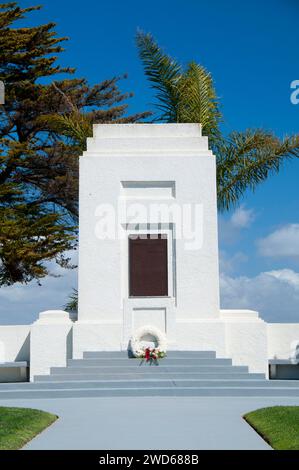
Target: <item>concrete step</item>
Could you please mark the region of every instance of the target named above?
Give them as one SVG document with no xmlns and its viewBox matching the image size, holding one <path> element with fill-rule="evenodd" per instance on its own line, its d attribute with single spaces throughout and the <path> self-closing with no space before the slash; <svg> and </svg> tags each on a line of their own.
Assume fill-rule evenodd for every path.
<svg viewBox="0 0 299 470">
<path fill-rule="evenodd" d="M 188 365 L 180 366 L 176 365 L 143 365 L 145 366 L 134 365 L 130 366 L 126 365 L 122 367 L 118 365 L 116 366 L 85 366 L 59 367 L 52 367 L 50 370 L 51 374 L 79 374 L 83 373 L 88 374 L 99 374 L 109 372 L 116 373 L 142 371 L 143 373 L 156 374 L 162 374 L 166 372 L 172 373 L 185 372 L 215 372 L 213 373 L 222 372 L 247 372 L 248 368 L 244 366 L 216 365 L 199 365 L 193 366 Z"/>
<path fill-rule="evenodd" d="M 76 359 L 72 359 L 68 360 L 67 365 L 70 367 L 87 367 L 91 366 L 96 367 L 107 367 L 116 366 L 120 367 L 129 366 L 135 366 L 146 365 L 144 360 L 138 359 L 130 359 L 125 357 L 123 358 L 94 358 Z M 173 358 L 169 357 L 159 360 L 159 366 L 180 366 L 184 365 L 188 366 L 213 365 L 232 365 L 231 359 L 223 358 L 216 359 L 214 358 L 203 358 L 199 357 L 191 358 L 185 357 Z"/>
<path fill-rule="evenodd" d="M 128 358 L 127 351 L 85 352 L 82 359 L 73 359 L 68 361 L 67 367 L 52 367 L 50 375 L 35 376 L 33 383 L 0 384 L 0 399 L 53 398 L 100 397 L 177 397 L 182 396 L 255 397 L 299 397 L 299 381 L 281 380 L 267 381 L 264 374 L 249 373 L 247 366 L 233 366 L 230 359 L 216 357 L 215 351 L 170 351 L 165 359 L 159 361 L 159 365 L 142 363 L 139 359 Z"/>
<path fill-rule="evenodd" d="M 172 380 L 168 378 L 162 378 L 158 380 L 151 379 L 117 380 L 108 380 L 78 381 L 60 381 L 52 382 L 50 381 L 12 384 L 14 383 L 4 384 L 0 384 L 0 392 L 8 390 L 18 391 L 19 390 L 33 390 L 80 389 L 131 388 L 163 388 L 167 387 L 192 388 L 210 388 L 214 387 L 219 388 L 295 388 L 299 390 L 299 382 L 293 381 L 279 381 L 255 380 L 221 380 L 213 379 L 209 380 L 197 379 L 178 379 Z"/>
<path fill-rule="evenodd" d="M 87 351 L 83 352 L 83 358 L 128 358 L 129 356 L 128 351 Z"/>
<path fill-rule="evenodd" d="M 167 351 L 167 358 L 180 358 L 184 357 L 184 358 L 188 357 L 193 358 L 197 357 L 202 358 L 216 358 L 216 354 L 215 351 Z M 100 359 L 105 358 L 121 358 L 125 357 L 128 358 L 128 354 L 127 351 L 88 351 L 83 353 L 83 358 L 89 359 L 98 358 Z"/>
<path fill-rule="evenodd" d="M 181 379 L 189 380 L 190 379 L 215 380 L 219 379 L 230 380 L 265 380 L 265 374 L 248 374 L 247 372 L 243 373 L 233 371 L 233 373 L 217 373 L 205 372 L 199 373 L 189 372 L 181 373 L 172 373 L 156 374 L 152 375 L 147 373 L 121 373 L 117 374 L 113 373 L 89 374 L 67 374 L 45 375 L 38 375 L 34 377 L 34 382 L 70 382 L 74 381 L 81 382 L 87 381 L 110 380 L 140 380 L 144 379 L 148 380 L 152 380 L 154 375 L 154 380 L 160 380 L 160 377 L 174 380 Z"/>
<path fill-rule="evenodd" d="M 164 387 L 154 388 L 147 387 L 145 388 L 113 388 L 97 389 L 93 388 L 79 389 L 66 389 L 60 390 L 56 389 L 50 390 L 18 390 L 0 391 L 0 399 L 32 399 L 66 398 L 89 397 L 145 397 L 162 396 L 171 397 L 185 396 L 183 397 L 195 396 L 248 397 L 299 397 L 299 388 L 275 388 L 259 387 L 253 388 L 211 387 Z"/>
</svg>

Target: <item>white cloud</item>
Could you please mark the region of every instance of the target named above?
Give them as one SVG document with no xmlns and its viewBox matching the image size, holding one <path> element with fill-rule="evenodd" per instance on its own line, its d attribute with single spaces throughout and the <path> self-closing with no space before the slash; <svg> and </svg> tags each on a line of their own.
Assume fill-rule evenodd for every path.
<svg viewBox="0 0 299 470">
<path fill-rule="evenodd" d="M 283 269 L 279 270 L 275 270 L 267 272 L 268 275 L 273 276 L 273 277 L 294 287 L 294 289 L 295 289 L 299 290 L 299 273 L 292 271 L 294 270 L 288 269 Z"/>
<path fill-rule="evenodd" d="M 253 277 L 243 276 L 233 277 L 225 273 L 221 273 L 220 280 L 221 308 L 246 308 L 259 311 L 262 318 L 269 322 L 299 322 L 299 273 L 289 269 L 283 269 L 281 270 L 263 272 Z"/>
<path fill-rule="evenodd" d="M 221 272 L 220 283 L 221 304 L 222 308 L 245 308 L 257 310 L 266 321 L 273 322 L 299 322 L 299 272 L 286 268 L 261 272 L 255 276 L 238 276 L 234 274 L 241 262 L 246 260 L 246 256 L 239 253 L 229 256 L 221 250 L 220 255 L 220 268 Z M 299 257 L 299 224 L 288 224 L 274 231 L 265 238 L 258 240 L 257 244 L 260 255 L 267 257 L 277 257 L 294 258 Z M 225 221 L 224 228 L 224 235 L 227 240 L 234 243 L 241 229 L 246 228 L 251 224 L 255 217 L 254 213 L 242 207 L 234 213 L 230 219 Z"/>
<path fill-rule="evenodd" d="M 235 210 L 231 216 L 227 218 L 222 215 L 220 215 L 218 219 L 219 233 L 219 238 L 221 243 L 226 243 L 231 244 L 235 242 L 239 237 L 241 231 L 245 229 L 249 228 L 255 219 L 256 215 L 253 209 L 247 209 L 243 206 L 241 206 Z"/>
<path fill-rule="evenodd" d="M 232 215 L 230 221 L 233 227 L 240 228 L 238 229 L 247 228 L 251 225 L 255 218 L 255 214 L 253 209 L 247 209 L 243 206 L 238 207 Z"/>
<path fill-rule="evenodd" d="M 236 252 L 235 254 L 231 255 L 227 254 L 224 250 L 220 250 L 219 255 L 219 266 L 220 272 L 230 273 L 230 274 L 234 272 L 239 266 L 248 260 L 248 259 L 247 255 L 242 252 Z"/>
<path fill-rule="evenodd" d="M 41 280 L 41 286 L 35 280 L 26 285 L 17 283 L 11 286 L 0 288 L 0 324 L 26 324 L 31 323 L 36 320 L 40 311 L 51 309 L 62 309 L 66 302 L 69 295 L 72 291 L 72 289 L 77 287 L 77 269 L 71 269 L 69 270 L 63 269 L 55 263 L 49 263 L 50 270 L 54 275 L 59 277 L 48 276 Z M 75 251 L 69 254 L 73 263 L 77 264 L 77 252 Z"/>
<path fill-rule="evenodd" d="M 299 224 L 288 224 L 276 230 L 263 239 L 258 240 L 257 244 L 259 253 L 263 256 L 268 257 L 299 257 Z"/>
</svg>

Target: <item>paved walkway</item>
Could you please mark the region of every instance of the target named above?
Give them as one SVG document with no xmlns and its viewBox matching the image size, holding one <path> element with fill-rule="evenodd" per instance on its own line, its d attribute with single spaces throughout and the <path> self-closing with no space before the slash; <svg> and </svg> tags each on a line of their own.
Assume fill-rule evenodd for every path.
<svg viewBox="0 0 299 470">
<path fill-rule="evenodd" d="M 141 397 L 137 398 L 76 398 L 44 400 L 2 400 L 0 406 L 16 406 L 36 408 L 55 413 L 60 417 L 56 422 L 27 445 L 25 449 L 109 449 L 171 449 L 199 449 L 271 449 L 242 418 L 243 413 L 265 406 L 282 405 L 299 405 L 299 398 L 258 398 L 178 397 L 162 397 L 148 398 Z"/>
</svg>

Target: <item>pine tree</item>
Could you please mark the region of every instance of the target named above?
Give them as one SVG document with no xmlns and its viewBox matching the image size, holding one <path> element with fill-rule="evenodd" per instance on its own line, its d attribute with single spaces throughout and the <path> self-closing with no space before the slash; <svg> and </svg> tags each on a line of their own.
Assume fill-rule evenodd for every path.
<svg viewBox="0 0 299 470">
<path fill-rule="evenodd" d="M 150 113 L 141 113 L 126 117 L 127 107 L 126 100 L 133 95 L 129 93 L 121 93 L 118 87 L 119 80 L 126 77 L 115 77 L 92 86 L 84 79 L 74 78 L 74 69 L 62 67 L 57 63 L 58 56 L 63 50 L 62 44 L 67 38 L 57 37 L 54 22 L 30 28 L 18 27 L 17 22 L 41 7 L 22 8 L 15 2 L 0 4 L 0 80 L 5 83 L 5 104 L 0 107 L 0 285 L 18 282 L 25 282 L 45 276 L 48 272 L 45 261 L 53 259 L 67 267 L 67 261 L 62 254 L 76 245 L 76 229 L 78 213 L 78 157 L 81 153 L 81 146 L 73 139 L 69 139 L 61 130 L 48 125 L 47 116 L 71 117 L 76 109 L 77 115 L 87 116 L 90 122 L 96 123 L 119 122 L 137 122 L 145 118 Z M 58 80 L 59 74 L 67 74 L 68 78 Z"/>
</svg>

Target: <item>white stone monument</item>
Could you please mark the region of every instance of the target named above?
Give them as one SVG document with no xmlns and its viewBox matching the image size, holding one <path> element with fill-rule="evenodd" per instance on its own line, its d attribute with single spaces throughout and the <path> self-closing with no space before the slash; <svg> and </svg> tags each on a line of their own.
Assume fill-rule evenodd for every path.
<svg viewBox="0 0 299 470">
<path fill-rule="evenodd" d="M 127 349 L 130 337 L 135 330 L 145 325 L 152 325 L 166 334 L 169 349 L 217 349 L 219 353 L 224 353 L 224 322 L 220 319 L 219 300 L 216 177 L 215 157 L 209 149 L 207 137 L 202 137 L 200 124 L 109 124 L 105 125 L 95 125 L 93 138 L 88 139 L 87 150 L 80 159 L 79 309 L 77 322 L 74 328 L 74 354 L 79 357 L 85 349 L 106 350 Z M 136 242 L 136 235 L 143 235 Z"/>
</svg>

